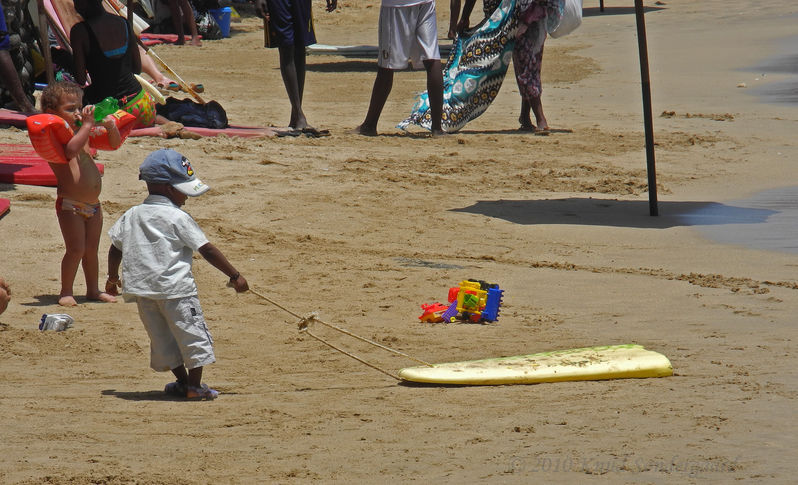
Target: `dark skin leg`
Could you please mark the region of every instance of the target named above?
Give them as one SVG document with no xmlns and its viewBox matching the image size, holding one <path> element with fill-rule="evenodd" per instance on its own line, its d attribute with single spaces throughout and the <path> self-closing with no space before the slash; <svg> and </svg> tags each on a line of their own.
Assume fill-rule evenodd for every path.
<svg viewBox="0 0 798 485">
<path fill-rule="evenodd" d="M 448 39 L 454 39 L 456 35 L 459 18 L 461 2 L 460 0 L 450 0 L 450 21 L 449 30 L 447 36 Z"/>
<path fill-rule="evenodd" d="M 533 97 L 530 101 L 522 100 L 521 109 L 521 114 L 519 117 L 520 127 L 521 131 L 525 131 L 546 132 L 549 128 L 543 111 L 541 99 L 540 97 Z M 530 111 L 535 115 L 537 126 L 533 125 L 531 119 Z"/>
<path fill-rule="evenodd" d="M 363 123 L 353 130 L 353 133 L 369 136 L 377 136 L 377 123 L 392 88 L 394 71 L 390 69 L 379 67 L 373 88 L 370 102 L 366 117 Z M 423 61 L 427 75 L 427 89 L 429 98 L 432 121 L 431 131 L 433 136 L 445 135 L 441 125 L 441 120 L 443 100 L 443 84 L 442 65 L 439 59 Z"/>
<path fill-rule="evenodd" d="M 298 49 L 294 46 L 278 47 L 281 74 L 291 106 L 291 115 L 289 125 L 292 129 L 302 130 L 309 127 L 304 113 L 302 109 L 302 102 L 306 69 L 305 64 L 305 54 L 304 49 Z"/>
<path fill-rule="evenodd" d="M 0 79 L 7 87 L 18 109 L 25 113 L 34 113 L 35 109 L 26 95 L 23 88 L 9 52 L 4 50 L 0 50 Z"/>
<path fill-rule="evenodd" d="M 181 7 L 178 2 L 180 0 L 169 0 L 169 6 L 170 14 L 174 30 L 178 36 L 176 44 L 178 45 L 182 45 L 185 43 L 184 36 L 184 24 L 182 20 L 182 11 Z"/>
<path fill-rule="evenodd" d="M 433 136 L 438 136 L 446 134 L 441 128 L 443 97 L 443 78 L 441 61 L 437 59 L 435 60 L 428 60 L 424 61 L 424 65 L 427 72 L 427 89 L 430 105 L 430 112 L 432 120 L 431 125 L 431 132 Z"/>
<path fill-rule="evenodd" d="M 536 119 L 538 132 L 547 131 L 549 128 L 548 124 L 543 112 L 541 97 L 533 97 L 530 102 L 531 109 Z"/>
<path fill-rule="evenodd" d="M 386 68 L 378 67 L 378 71 L 374 83 L 370 102 L 366 117 L 363 123 L 353 130 L 354 133 L 370 136 L 377 136 L 377 124 L 383 108 L 392 89 L 394 71 Z"/>
<path fill-rule="evenodd" d="M 187 371 L 186 367 L 182 365 L 172 370 L 172 372 L 176 378 L 176 380 L 182 384 L 186 384 L 191 387 L 199 388 L 201 386 L 203 367 L 198 367 Z"/>
</svg>

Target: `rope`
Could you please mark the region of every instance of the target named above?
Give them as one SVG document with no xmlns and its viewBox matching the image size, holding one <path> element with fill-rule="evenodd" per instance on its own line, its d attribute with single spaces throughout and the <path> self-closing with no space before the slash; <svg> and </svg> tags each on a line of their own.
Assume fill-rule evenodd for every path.
<svg viewBox="0 0 798 485">
<path fill-rule="evenodd" d="M 300 331 L 303 332 L 326 345 L 368 366 L 385 374 L 395 379 L 400 381 L 401 379 L 397 376 L 385 370 L 362 359 L 353 354 L 343 350 L 331 344 L 325 340 L 317 336 L 311 332 L 307 328 Z"/>
<path fill-rule="evenodd" d="M 404 357 L 427 366 L 432 367 L 433 365 L 422 360 L 355 334 L 347 330 L 319 319 L 317 313 L 313 312 L 305 316 L 301 316 L 282 305 L 255 290 L 250 287 L 249 291 L 254 294 L 295 317 L 299 319 L 298 326 L 300 333 L 305 333 L 328 346 L 370 367 L 398 380 L 402 380 L 401 379 L 387 371 L 367 362 L 353 354 L 337 347 L 311 332 L 309 328 L 313 322 L 317 322 L 321 324 L 346 335 L 384 350 Z"/>
</svg>

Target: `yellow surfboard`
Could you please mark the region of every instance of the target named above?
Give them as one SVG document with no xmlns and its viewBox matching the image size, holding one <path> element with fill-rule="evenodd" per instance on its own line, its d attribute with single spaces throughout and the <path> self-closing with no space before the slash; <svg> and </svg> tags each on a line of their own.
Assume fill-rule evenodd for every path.
<svg viewBox="0 0 798 485">
<path fill-rule="evenodd" d="M 554 351 L 528 355 L 449 363 L 436 364 L 430 367 L 422 366 L 401 369 L 398 374 L 402 380 L 414 382 L 445 384 L 478 385 L 529 384 L 547 382 L 659 377 L 671 376 L 673 372 L 669 359 L 663 355 L 646 349 L 640 345 L 628 344 Z"/>
</svg>

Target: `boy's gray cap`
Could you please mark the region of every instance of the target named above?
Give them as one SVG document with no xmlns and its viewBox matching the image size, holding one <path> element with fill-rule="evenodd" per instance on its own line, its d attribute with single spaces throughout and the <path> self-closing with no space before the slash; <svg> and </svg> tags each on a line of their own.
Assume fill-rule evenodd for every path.
<svg viewBox="0 0 798 485">
<path fill-rule="evenodd" d="M 198 196 L 206 192 L 210 187 L 197 178 L 191 165 L 185 156 L 171 149 L 159 149 L 147 156 L 140 167 L 139 179 L 151 183 L 165 183 L 169 184 L 182 193 L 188 196 Z"/>
</svg>

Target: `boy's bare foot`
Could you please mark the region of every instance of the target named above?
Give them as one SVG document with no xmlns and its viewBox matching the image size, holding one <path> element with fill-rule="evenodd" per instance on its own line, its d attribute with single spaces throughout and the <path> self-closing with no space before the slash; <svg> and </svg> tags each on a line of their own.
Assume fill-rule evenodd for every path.
<svg viewBox="0 0 798 485">
<path fill-rule="evenodd" d="M 72 295 L 65 295 L 60 297 L 58 302 L 60 306 L 71 307 L 77 306 L 77 302 L 76 301 Z"/>
<path fill-rule="evenodd" d="M 377 132 L 376 128 L 365 127 L 364 125 L 360 125 L 349 132 L 352 134 L 357 134 L 365 136 L 377 136 Z"/>
<path fill-rule="evenodd" d="M 91 301 L 98 301 L 110 303 L 114 303 L 118 300 L 113 296 L 108 293 L 104 292 L 99 292 L 96 294 L 87 294 L 87 299 Z"/>
</svg>

